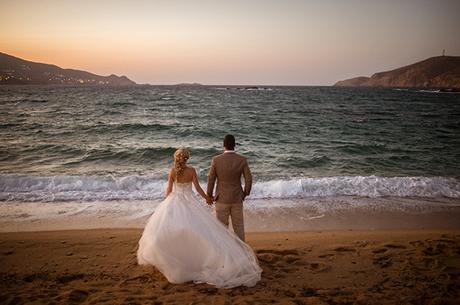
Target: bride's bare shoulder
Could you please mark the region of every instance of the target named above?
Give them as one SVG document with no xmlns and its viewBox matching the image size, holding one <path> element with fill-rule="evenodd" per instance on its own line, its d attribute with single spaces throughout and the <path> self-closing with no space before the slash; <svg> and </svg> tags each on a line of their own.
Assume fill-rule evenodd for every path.
<svg viewBox="0 0 460 305">
<path fill-rule="evenodd" d="M 196 172 L 195 168 L 190 166 L 187 166 L 186 171 L 192 174 Z"/>
</svg>

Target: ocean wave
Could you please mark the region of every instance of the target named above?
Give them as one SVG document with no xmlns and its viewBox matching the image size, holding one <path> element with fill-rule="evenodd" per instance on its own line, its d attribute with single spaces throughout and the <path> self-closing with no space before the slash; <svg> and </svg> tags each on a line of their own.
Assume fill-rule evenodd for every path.
<svg viewBox="0 0 460 305">
<path fill-rule="evenodd" d="M 104 162 L 111 164 L 114 162 L 123 162 L 129 164 L 150 164 L 156 161 L 167 161 L 171 160 L 173 154 L 178 147 L 160 147 L 114 148 L 109 146 L 105 146 L 94 148 L 74 145 L 70 145 L 65 143 L 42 143 L 34 145 L 28 146 L 22 149 L 14 150 L 7 148 L 0 148 L 0 155 L 34 156 L 34 159 L 45 160 L 49 157 L 58 158 L 64 167 L 76 167 L 89 162 Z M 191 153 L 198 156 L 203 156 L 210 157 L 219 153 L 220 150 L 213 148 L 191 148 Z"/>
<path fill-rule="evenodd" d="M 101 161 L 113 162 L 118 161 L 136 163 L 145 163 L 149 164 L 155 161 L 163 161 L 170 160 L 177 148 L 175 147 L 143 147 L 143 148 L 115 150 L 107 149 L 94 149 L 86 151 L 83 157 L 76 161 L 65 163 L 66 166 L 72 165 L 75 166 L 86 162 Z M 205 148 L 197 148 L 191 150 L 193 154 L 208 156 L 211 156 L 216 154 L 220 151 L 212 148 L 207 149 Z"/>
<path fill-rule="evenodd" d="M 164 181 L 147 176 L 104 177 L 94 176 L 30 176 L 8 175 L 0 175 L 0 200 L 5 201 L 41 201 L 45 202 L 62 201 L 94 201 L 99 200 L 103 201 L 114 200 L 141 200 L 161 198 L 164 192 Z"/>
<path fill-rule="evenodd" d="M 86 127 L 89 131 L 99 132 L 104 131 L 122 131 L 120 132 L 129 131 L 135 132 L 152 131 L 159 131 L 172 129 L 175 126 L 171 125 L 166 125 L 155 123 L 121 123 L 117 124 L 104 124 L 94 125 Z"/>
<path fill-rule="evenodd" d="M 16 104 L 21 103 L 46 103 L 49 101 L 45 99 L 36 98 L 38 99 L 31 98 L 33 99 L 24 98 L 20 97 L 12 97 L 8 95 L 7 94 L 6 98 L 0 98 L 0 102 L 7 103 L 12 103 Z"/>
<path fill-rule="evenodd" d="M 287 199 L 321 197 L 353 196 L 368 197 L 387 197 L 460 198 L 460 181 L 454 178 L 444 177 L 389 177 L 367 176 L 337 176 L 331 177 L 302 178 L 286 180 L 274 180 L 255 183 L 249 199 Z M 127 176 L 123 177 L 103 176 L 42 176 L 0 175 L 0 201 L 7 201 L 47 202 L 60 201 L 89 201 L 128 200 L 158 200 L 163 198 L 166 187 L 166 181 L 153 176 Z"/>
<path fill-rule="evenodd" d="M 320 197 L 345 196 L 380 197 L 390 196 L 397 197 L 423 197 L 434 198 L 439 197 L 460 198 L 460 181 L 454 178 L 440 177 L 389 177 L 367 176 L 337 176 L 335 177 L 303 178 L 288 180 L 279 180 L 256 183 L 251 198 L 259 199 L 270 198 L 297 198 Z"/>
</svg>

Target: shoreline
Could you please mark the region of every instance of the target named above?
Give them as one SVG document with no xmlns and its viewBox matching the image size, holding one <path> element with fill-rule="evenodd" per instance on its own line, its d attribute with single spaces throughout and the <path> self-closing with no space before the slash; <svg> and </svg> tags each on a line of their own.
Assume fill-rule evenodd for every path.
<svg viewBox="0 0 460 305">
<path fill-rule="evenodd" d="M 245 222 L 246 232 L 326 230 L 352 230 L 411 229 L 460 229 L 460 199 L 442 198 L 437 199 L 425 198 L 396 198 L 392 197 L 378 198 L 343 196 L 288 200 L 269 199 L 265 200 L 250 200 L 244 203 Z M 143 228 L 148 218 L 153 214 L 160 201 L 149 200 L 139 201 L 48 202 L 3 202 L 0 206 L 0 232 L 40 231 L 59 230 L 127 228 Z M 209 208 L 210 213 L 214 213 L 213 208 Z"/>
<path fill-rule="evenodd" d="M 66 304 L 230 304 L 378 304 L 454 304 L 460 296 L 460 230 L 421 229 L 403 230 L 330 230 L 247 233 L 247 241 L 256 253 L 263 271 L 262 280 L 253 288 L 218 289 L 207 284 L 170 284 L 153 266 L 138 266 L 136 260 L 137 244 L 143 229 L 95 229 L 90 230 L 76 230 L 0 233 L 1 252 L 0 257 L 0 303 L 11 304 L 31 303 Z"/>
</svg>

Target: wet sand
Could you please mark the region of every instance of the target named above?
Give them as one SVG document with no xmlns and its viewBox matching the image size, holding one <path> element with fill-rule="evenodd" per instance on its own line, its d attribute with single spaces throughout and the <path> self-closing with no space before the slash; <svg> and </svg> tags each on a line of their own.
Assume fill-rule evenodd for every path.
<svg viewBox="0 0 460 305">
<path fill-rule="evenodd" d="M 460 230 L 460 200 L 456 198 L 394 198 L 390 197 L 372 198 L 349 196 L 336 197 L 284 200 L 271 199 L 263 200 L 250 200 L 245 203 L 244 211 L 245 215 L 245 227 L 248 232 L 300 231 L 323 230 L 341 230 L 432 229 L 451 229 Z M 107 228 L 143 228 L 159 202 L 151 201 L 115 201 L 99 202 L 3 202 L 0 206 L 0 232 L 98 229 Z M 214 213 L 212 207 L 210 211 Z"/>
<path fill-rule="evenodd" d="M 154 267 L 137 265 L 136 256 L 137 242 L 141 234 L 141 229 L 96 229 L 86 230 L 0 233 L 0 304 L 247 304 L 457 304 L 460 297 L 460 230 L 357 230 L 248 233 L 247 240 L 256 252 L 263 270 L 262 280 L 253 288 L 218 289 L 205 284 L 170 284 Z"/>
</svg>

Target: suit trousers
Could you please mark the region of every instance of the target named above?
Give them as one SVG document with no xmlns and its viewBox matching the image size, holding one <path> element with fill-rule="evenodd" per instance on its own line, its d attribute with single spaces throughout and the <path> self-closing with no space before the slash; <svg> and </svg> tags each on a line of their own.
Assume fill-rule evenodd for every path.
<svg viewBox="0 0 460 305">
<path fill-rule="evenodd" d="M 243 241 L 245 241 L 244 221 L 243 212 L 243 203 L 235 203 L 227 204 L 216 202 L 215 209 L 218 220 L 226 226 L 228 227 L 229 223 L 229 217 L 231 217 L 232 224 L 233 230 L 238 237 Z"/>
</svg>

